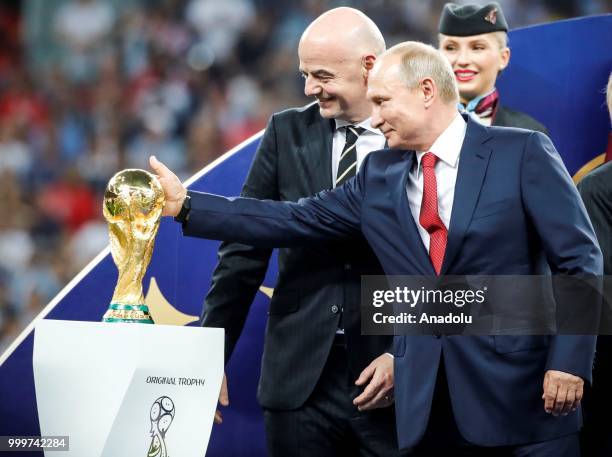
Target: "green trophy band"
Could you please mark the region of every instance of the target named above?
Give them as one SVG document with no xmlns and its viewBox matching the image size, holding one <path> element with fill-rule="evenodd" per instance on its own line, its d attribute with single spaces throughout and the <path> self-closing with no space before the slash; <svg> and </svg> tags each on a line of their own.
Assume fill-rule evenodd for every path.
<svg viewBox="0 0 612 457">
<path fill-rule="evenodd" d="M 112 257 L 118 269 L 118 281 L 109 307 L 103 318 L 103 322 L 130 322 L 152 324 L 153 320 L 144 301 L 142 281 L 153 252 L 155 236 L 158 230 L 162 211 L 165 201 L 160 183 L 154 175 L 144 170 L 134 169 L 126 169 L 114 175 L 109 182 L 104 195 L 103 213 L 109 225 L 110 246 Z"/>
</svg>

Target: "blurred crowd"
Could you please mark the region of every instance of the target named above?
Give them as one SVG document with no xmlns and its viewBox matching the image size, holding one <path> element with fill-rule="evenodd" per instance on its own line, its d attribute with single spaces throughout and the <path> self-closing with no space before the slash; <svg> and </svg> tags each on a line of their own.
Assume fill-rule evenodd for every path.
<svg viewBox="0 0 612 457">
<path fill-rule="evenodd" d="M 185 179 L 263 127 L 273 111 L 306 103 L 297 66 L 297 44 L 302 31 L 314 18 L 329 8 L 346 4 L 363 10 L 379 25 L 390 45 L 410 38 L 435 43 L 438 16 L 445 1 L 409 0 L 374 0 L 350 1 L 302 0 L 282 3 L 269 0 L 3 0 L 0 4 L 0 352 L 81 269 L 106 246 L 109 237 L 101 213 L 102 194 L 109 177 L 126 167 L 148 168 L 147 159 L 152 152 Z M 611 8 L 607 0 L 499 0 L 512 28 L 576 16 L 602 13 Z"/>
</svg>

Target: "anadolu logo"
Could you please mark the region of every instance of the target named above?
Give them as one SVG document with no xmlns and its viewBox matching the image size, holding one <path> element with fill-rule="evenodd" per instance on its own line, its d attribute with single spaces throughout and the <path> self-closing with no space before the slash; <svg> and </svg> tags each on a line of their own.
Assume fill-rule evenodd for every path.
<svg viewBox="0 0 612 457">
<path fill-rule="evenodd" d="M 168 452 L 166 447 L 165 438 L 166 433 L 172 422 L 175 412 L 175 408 L 172 399 L 166 396 L 162 396 L 155 400 L 151 408 L 150 412 L 151 428 L 150 433 L 152 438 L 147 457 L 168 457 Z"/>
</svg>

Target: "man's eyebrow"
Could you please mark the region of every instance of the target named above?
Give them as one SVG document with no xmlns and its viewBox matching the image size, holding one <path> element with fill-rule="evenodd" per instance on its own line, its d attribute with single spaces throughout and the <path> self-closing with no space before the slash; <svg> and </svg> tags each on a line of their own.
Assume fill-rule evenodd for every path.
<svg viewBox="0 0 612 457">
<path fill-rule="evenodd" d="M 335 75 L 334 74 L 326 70 L 322 69 L 318 69 L 311 72 L 310 73 L 312 76 L 317 77 L 332 77 Z M 303 73 L 307 73 L 303 70 L 299 70 Z"/>
</svg>

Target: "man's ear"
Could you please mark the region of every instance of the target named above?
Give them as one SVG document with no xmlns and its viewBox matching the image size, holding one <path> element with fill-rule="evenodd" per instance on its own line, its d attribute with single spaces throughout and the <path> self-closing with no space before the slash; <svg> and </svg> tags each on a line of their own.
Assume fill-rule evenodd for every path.
<svg viewBox="0 0 612 457">
<path fill-rule="evenodd" d="M 437 95 L 437 89 L 435 84 L 432 78 L 428 77 L 427 78 L 423 78 L 420 82 L 418 87 L 421 94 L 426 108 L 428 108 L 432 105 L 434 100 Z"/>
<path fill-rule="evenodd" d="M 362 69 L 364 77 L 366 80 L 376 61 L 376 56 L 372 54 L 370 54 L 363 57 L 362 58 Z"/>
<path fill-rule="evenodd" d="M 364 68 L 370 71 L 373 67 L 376 61 L 376 56 L 372 54 L 363 57 L 363 64 Z"/>
</svg>

